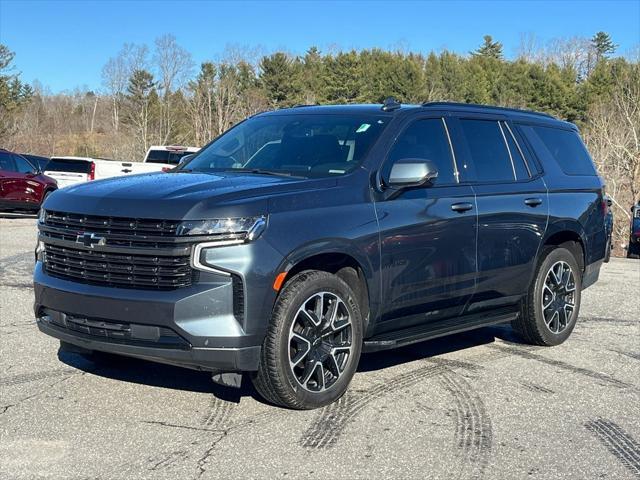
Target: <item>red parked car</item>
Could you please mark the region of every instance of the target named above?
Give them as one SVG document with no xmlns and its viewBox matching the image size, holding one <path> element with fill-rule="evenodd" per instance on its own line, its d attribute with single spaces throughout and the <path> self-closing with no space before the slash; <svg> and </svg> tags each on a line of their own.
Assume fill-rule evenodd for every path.
<svg viewBox="0 0 640 480">
<path fill-rule="evenodd" d="M 58 188 L 55 180 L 43 174 L 39 167 L 35 166 L 22 156 L 4 149 L 0 149 L 0 210 L 27 210 L 38 211 L 46 196 Z"/>
</svg>

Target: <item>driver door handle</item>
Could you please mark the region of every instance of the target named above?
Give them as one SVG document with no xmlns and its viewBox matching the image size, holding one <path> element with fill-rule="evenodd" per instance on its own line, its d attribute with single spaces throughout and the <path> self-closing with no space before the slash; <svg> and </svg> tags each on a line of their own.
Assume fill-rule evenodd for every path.
<svg viewBox="0 0 640 480">
<path fill-rule="evenodd" d="M 540 198 L 526 198 L 524 202 L 527 206 L 534 207 L 536 207 L 542 204 L 542 199 Z"/>
<path fill-rule="evenodd" d="M 473 208 L 473 204 L 468 202 L 461 202 L 459 203 L 455 203 L 451 205 L 451 209 L 456 212 L 461 213 L 465 212 L 472 209 Z"/>
</svg>

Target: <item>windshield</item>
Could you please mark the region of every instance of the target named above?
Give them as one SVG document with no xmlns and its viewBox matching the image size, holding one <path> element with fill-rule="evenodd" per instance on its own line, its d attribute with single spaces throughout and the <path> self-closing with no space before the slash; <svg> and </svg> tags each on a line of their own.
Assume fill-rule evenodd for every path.
<svg viewBox="0 0 640 480">
<path fill-rule="evenodd" d="M 361 162 L 369 149 L 386 125 L 388 117 L 378 116 L 315 114 L 308 115 L 294 114 L 290 115 L 272 115 L 251 118 L 231 129 L 202 150 L 192 159 L 183 165 L 179 170 L 205 172 L 227 170 L 262 172 L 309 177 L 324 177 L 344 174 L 355 169 Z"/>
</svg>

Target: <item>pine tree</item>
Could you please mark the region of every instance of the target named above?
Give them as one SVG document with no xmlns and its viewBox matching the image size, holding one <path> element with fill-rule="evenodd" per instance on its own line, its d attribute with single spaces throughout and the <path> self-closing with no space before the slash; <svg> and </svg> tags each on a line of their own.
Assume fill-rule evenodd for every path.
<svg viewBox="0 0 640 480">
<path fill-rule="evenodd" d="M 606 32 L 600 31 L 593 36 L 591 40 L 591 45 L 595 52 L 597 60 L 605 58 L 614 53 L 617 47 L 613 42 L 610 35 Z"/>
<path fill-rule="evenodd" d="M 150 145 L 150 124 L 152 107 L 158 103 L 159 99 L 155 87 L 156 83 L 153 78 L 152 74 L 145 70 L 139 69 L 132 72 L 127 89 L 128 95 L 127 94 L 128 109 L 126 117 L 126 123 L 130 125 L 134 130 L 137 146 L 138 153 L 143 155 Z"/>
<path fill-rule="evenodd" d="M 492 37 L 488 35 L 483 36 L 484 42 L 476 51 L 471 52 L 472 56 L 489 57 L 489 58 L 502 59 L 503 58 L 502 43 L 496 41 L 494 42 Z"/>
<path fill-rule="evenodd" d="M 290 106 L 298 102 L 300 91 L 299 68 L 289 56 L 282 52 L 278 52 L 268 56 L 263 57 L 260 63 L 261 74 L 260 77 L 265 93 L 272 105 L 276 107 Z"/>
</svg>

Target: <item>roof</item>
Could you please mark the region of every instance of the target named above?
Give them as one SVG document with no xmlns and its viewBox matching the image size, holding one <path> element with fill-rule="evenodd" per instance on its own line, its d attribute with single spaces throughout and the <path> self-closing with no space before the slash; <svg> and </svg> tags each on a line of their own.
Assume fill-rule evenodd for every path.
<svg viewBox="0 0 640 480">
<path fill-rule="evenodd" d="M 393 116 L 401 113 L 420 109 L 427 110 L 469 112 L 502 114 L 511 117 L 517 117 L 521 119 L 567 123 L 548 114 L 529 110 L 495 106 L 449 102 L 430 102 L 419 105 L 413 104 L 403 104 L 396 108 L 387 111 L 383 110 L 383 104 L 353 104 L 331 105 L 301 105 L 262 113 L 258 115 L 301 114 L 364 114 Z"/>
</svg>

